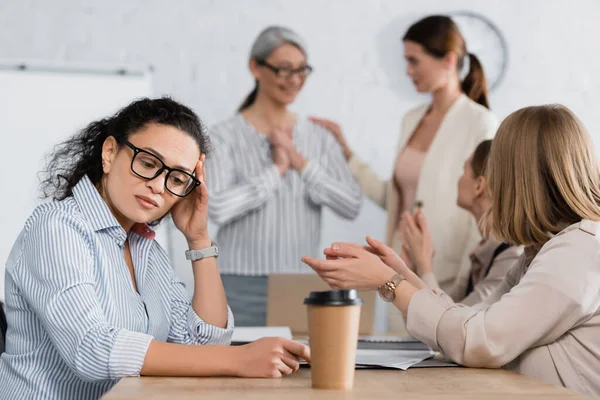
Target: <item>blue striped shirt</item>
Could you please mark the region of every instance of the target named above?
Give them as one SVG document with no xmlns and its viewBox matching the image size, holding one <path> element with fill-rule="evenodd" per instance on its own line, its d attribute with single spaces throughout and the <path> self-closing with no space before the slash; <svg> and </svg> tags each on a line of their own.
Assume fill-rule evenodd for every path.
<svg viewBox="0 0 600 400">
<path fill-rule="evenodd" d="M 340 146 L 330 132 L 307 119 L 298 117 L 293 130 L 293 140 L 297 150 L 309 161 L 300 173 L 290 168 L 282 177 L 273 163 L 271 148 L 268 137 L 257 131 L 240 113 L 212 127 L 209 133 L 216 149 L 207 160 L 207 183 L 211 197 L 209 204 L 209 217 L 219 225 L 216 241 L 227 251 L 220 254 L 220 270 L 222 274 L 260 276 L 278 273 L 309 272 L 309 268 L 300 261 L 303 256 L 318 256 L 321 227 L 322 210 L 325 206 L 343 218 L 354 219 L 359 213 L 362 197 L 359 185 L 353 177 Z"/>
<path fill-rule="evenodd" d="M 85 176 L 73 190 L 73 196 L 59 202 L 51 202 L 39 206 L 27 221 L 10 254 L 6 266 L 6 304 L 8 324 L 6 351 L 0 358 L 0 399 L 42 398 L 65 399 L 83 399 L 98 398 L 112 387 L 122 377 L 139 375 L 151 339 L 186 344 L 229 344 L 233 327 L 233 317 L 230 311 L 227 330 L 203 322 L 193 309 L 183 283 L 176 277 L 166 254 L 156 241 L 132 231 L 128 235 L 120 225 L 89 179 Z M 123 253 L 126 238 L 130 246 L 138 291 L 134 289 Z"/>
</svg>

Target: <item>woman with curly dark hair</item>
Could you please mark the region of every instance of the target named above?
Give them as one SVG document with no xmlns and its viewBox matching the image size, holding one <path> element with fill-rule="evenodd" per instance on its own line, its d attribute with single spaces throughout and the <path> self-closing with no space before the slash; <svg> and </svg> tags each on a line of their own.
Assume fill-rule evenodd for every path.
<svg viewBox="0 0 600 400">
<path fill-rule="evenodd" d="M 303 344 L 276 338 L 268 338 L 243 347 L 229 347 L 233 328 L 233 318 L 227 304 L 216 261 L 218 251 L 207 232 L 208 194 L 204 180 L 204 162 L 209 145 L 205 127 L 192 110 L 168 98 L 137 100 L 111 117 L 92 123 L 78 134 L 57 147 L 50 159 L 42 187 L 44 196 L 55 199 L 38 207 L 27 221 L 12 250 L 6 265 L 6 302 L 8 325 L 6 352 L 0 357 L 0 398 L 99 398 L 122 377 L 139 375 L 198 376 L 231 375 L 265 377 L 279 377 L 298 369 L 299 358 L 309 358 L 308 349 Z M 168 214 L 186 239 L 190 250 L 186 254 L 194 271 L 194 295 L 190 300 L 183 284 L 176 276 L 165 252 L 156 242 L 151 227 Z"/>
</svg>

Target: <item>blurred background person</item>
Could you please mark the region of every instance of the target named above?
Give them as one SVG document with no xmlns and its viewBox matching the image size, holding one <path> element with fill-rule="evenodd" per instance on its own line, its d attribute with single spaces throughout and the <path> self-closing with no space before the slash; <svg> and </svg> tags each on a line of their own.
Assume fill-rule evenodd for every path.
<svg viewBox="0 0 600 400">
<path fill-rule="evenodd" d="M 331 121 L 318 118 L 311 118 L 332 132 L 342 147 L 347 161 L 364 194 L 387 211 L 386 243 L 399 253 L 403 250 L 399 236 L 401 217 L 404 212 L 412 212 L 417 202 L 421 203 L 427 212 L 432 240 L 437 254 L 431 267 L 442 288 L 447 288 L 454 280 L 461 266 L 470 264 L 469 251 L 481 238 L 473 218 L 456 204 L 457 192 L 456 179 L 464 162 L 478 143 L 493 136 L 497 127 L 497 119 L 489 109 L 487 83 L 481 64 L 475 55 L 467 51 L 467 45 L 456 24 L 448 16 L 429 16 L 411 25 L 403 37 L 404 54 L 408 64 L 406 72 L 418 92 L 432 94 L 431 102 L 412 109 L 403 118 L 397 156 L 391 179 L 381 179 L 367 163 L 363 162 L 349 146 L 339 125 Z M 404 324 L 396 310 L 389 308 L 387 331 L 405 333 Z M 468 74 L 461 82 L 460 73 L 466 63 L 469 67 Z"/>
<path fill-rule="evenodd" d="M 468 305 L 473 305 L 483 301 L 502 283 L 508 272 L 517 262 L 523 251 L 523 246 L 513 246 L 499 241 L 490 236 L 484 229 L 486 225 L 481 223 L 483 217 L 491 208 L 491 198 L 487 188 L 485 175 L 487 159 L 492 145 L 492 140 L 486 140 L 479 144 L 474 152 L 464 164 L 463 173 L 458 182 L 458 190 L 457 205 L 472 214 L 482 236 L 482 240 L 476 245 L 469 255 L 471 262 L 467 267 L 460 270 L 453 284 L 445 291 L 453 300 Z M 415 271 L 430 289 L 439 289 L 439 284 L 432 270 L 432 264 L 435 250 L 433 246 L 431 235 L 423 212 L 419 209 L 414 216 L 407 212 L 403 214 L 401 225 L 401 235 L 403 246 L 414 267 Z"/>
<path fill-rule="evenodd" d="M 255 80 L 255 87 L 234 116 L 212 127 L 209 133 L 214 145 L 214 154 L 207 160 L 209 175 L 207 181 L 212 194 L 209 215 L 219 226 L 216 241 L 225 250 L 220 257 L 220 268 L 229 304 L 236 318 L 236 326 L 261 326 L 266 324 L 268 274 L 309 271 L 299 260 L 306 254 L 317 254 L 320 237 L 322 207 L 326 206 L 342 217 L 352 219 L 358 215 L 361 202 L 361 191 L 346 162 L 341 147 L 327 130 L 305 118 L 299 116 L 288 108 L 296 99 L 312 69 L 307 62 L 307 51 L 300 36 L 286 28 L 272 26 L 260 33 L 251 49 L 249 68 Z"/>
</svg>

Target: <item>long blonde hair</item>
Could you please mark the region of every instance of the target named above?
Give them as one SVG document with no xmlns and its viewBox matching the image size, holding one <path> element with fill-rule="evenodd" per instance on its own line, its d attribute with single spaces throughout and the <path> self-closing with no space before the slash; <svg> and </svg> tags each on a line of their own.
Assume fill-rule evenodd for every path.
<svg viewBox="0 0 600 400">
<path fill-rule="evenodd" d="M 487 168 L 488 189 L 493 200 L 490 212 L 492 234 L 500 240 L 516 245 L 542 244 L 549 240 L 551 234 L 556 234 L 567 226 L 583 219 L 600 221 L 600 173 L 591 138 L 581 121 L 566 107 L 559 105 L 544 105 L 520 109 L 507 117 L 501 124 L 493 141 Z"/>
</svg>

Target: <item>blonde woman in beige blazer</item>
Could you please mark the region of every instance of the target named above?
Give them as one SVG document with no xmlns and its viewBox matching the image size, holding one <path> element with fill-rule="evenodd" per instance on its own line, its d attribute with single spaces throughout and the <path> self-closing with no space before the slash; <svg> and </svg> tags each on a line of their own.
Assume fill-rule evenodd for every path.
<svg viewBox="0 0 600 400">
<path fill-rule="evenodd" d="M 451 284 L 462 266 L 466 268 L 470 265 L 469 252 L 481 239 L 473 217 L 456 205 L 457 189 L 456 182 L 461 173 L 463 164 L 477 144 L 486 139 L 492 138 L 497 128 L 497 118 L 488 110 L 487 89 L 484 73 L 476 56 L 467 52 L 465 42 L 458 28 L 450 18 L 445 16 L 431 16 L 417 22 L 409 28 L 403 39 L 405 57 L 408 63 L 407 74 L 412 80 L 418 92 L 432 93 L 432 102 L 418 107 L 408 112 L 403 118 L 394 171 L 390 180 L 382 179 L 350 149 L 339 126 L 331 121 L 316 118 L 312 119 L 329 129 L 341 144 L 354 176 L 360 184 L 362 191 L 387 212 L 387 221 L 385 242 L 397 252 L 401 253 L 401 242 L 398 236 L 401 213 L 413 209 L 415 201 L 422 203 L 430 225 L 436 253 L 433 263 L 433 270 L 442 287 Z M 388 320 L 388 330 L 398 332 L 403 330 L 401 319 Z M 468 60 L 470 70 L 464 80 L 460 80 L 460 71 Z M 405 183 L 399 173 L 407 175 L 414 180 L 410 183 Z"/>
<path fill-rule="evenodd" d="M 325 250 L 327 260 L 303 258 L 328 284 L 338 288 L 379 289 L 381 296 L 391 302 L 406 316 L 408 332 L 452 360 L 464 366 L 483 368 L 506 368 L 593 396 L 600 396 L 600 171 L 591 138 L 581 121 L 565 107 L 553 105 L 523 108 L 503 120 L 493 143 L 486 172 L 493 205 L 487 217 L 494 237 L 510 244 L 526 246 L 524 255 L 493 294 L 474 306 L 456 304 L 443 292 L 427 288 L 396 254 L 382 243 L 369 239 L 370 248 L 340 242 Z"/>
</svg>

